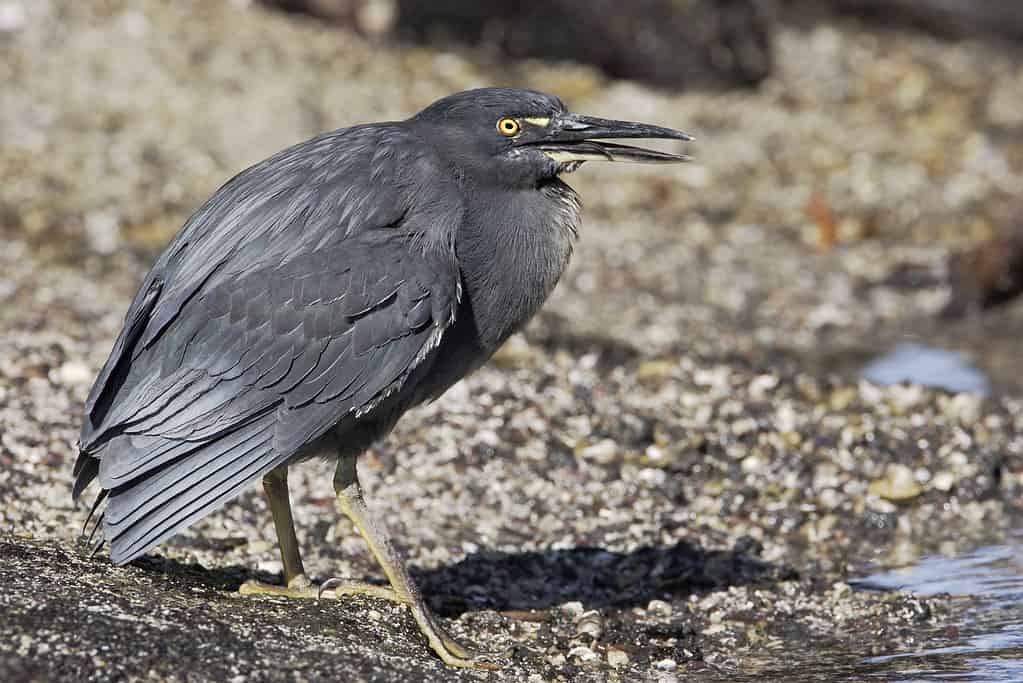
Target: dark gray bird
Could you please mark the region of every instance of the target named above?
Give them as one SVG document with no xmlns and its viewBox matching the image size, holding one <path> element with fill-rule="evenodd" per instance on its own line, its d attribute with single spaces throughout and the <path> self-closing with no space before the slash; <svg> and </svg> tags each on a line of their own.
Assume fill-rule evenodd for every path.
<svg viewBox="0 0 1023 683">
<path fill-rule="evenodd" d="M 356 474 L 355 457 L 390 430 L 406 409 L 436 397 L 479 366 L 541 307 L 568 263 L 580 219 L 578 195 L 557 177 L 587 161 L 678 162 L 687 157 L 597 140 L 620 138 L 692 139 L 684 133 L 656 126 L 573 115 L 556 98 L 533 91 L 489 88 L 449 95 L 406 121 L 362 125 L 326 133 L 283 151 L 229 179 L 187 222 L 148 273 L 128 311 L 124 326 L 88 398 L 73 491 L 76 500 L 94 478 L 102 489 L 94 509 L 107 502 L 96 522 L 116 564 L 124 564 L 216 509 L 262 477 L 281 549 L 285 588 L 246 583 L 242 592 L 307 596 L 369 593 L 408 604 L 433 650 L 449 665 L 488 666 L 489 660 L 469 654 L 436 624 L 385 533 L 368 515 Z M 339 500 L 386 574 L 391 588 L 333 580 L 316 589 L 304 574 L 288 498 L 287 467 L 316 455 L 338 461 L 334 484 Z"/>
</svg>

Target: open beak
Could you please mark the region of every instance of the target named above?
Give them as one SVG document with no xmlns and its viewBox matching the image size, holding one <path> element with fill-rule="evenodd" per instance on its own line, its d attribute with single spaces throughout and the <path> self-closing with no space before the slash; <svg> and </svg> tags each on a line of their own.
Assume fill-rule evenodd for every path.
<svg viewBox="0 0 1023 683">
<path fill-rule="evenodd" d="M 596 140 L 637 138 L 644 139 L 667 139 L 693 141 L 692 136 L 678 130 L 642 123 L 612 120 L 572 114 L 563 114 L 552 123 L 550 132 L 546 138 L 533 144 L 554 161 L 565 164 L 587 161 L 624 161 L 644 163 L 675 163 L 689 160 L 688 155 L 678 154 L 607 142 L 598 142 Z"/>
</svg>

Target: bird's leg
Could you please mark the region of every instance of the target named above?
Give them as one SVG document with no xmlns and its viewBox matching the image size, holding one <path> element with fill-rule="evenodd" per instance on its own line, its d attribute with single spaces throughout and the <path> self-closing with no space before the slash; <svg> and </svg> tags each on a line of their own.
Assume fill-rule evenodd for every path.
<svg viewBox="0 0 1023 683">
<path fill-rule="evenodd" d="M 314 585 L 305 575 L 291 509 L 287 479 L 287 467 L 282 465 L 265 474 L 262 481 L 268 500 L 281 554 L 284 586 L 247 580 L 238 590 L 241 595 L 273 595 L 297 598 L 339 597 L 354 593 L 368 594 L 387 599 L 401 601 L 390 588 L 357 581 L 346 582 L 327 591 Z"/>
<path fill-rule="evenodd" d="M 291 509 L 287 479 L 287 466 L 282 465 L 267 473 L 262 479 L 264 490 L 267 496 L 282 558 L 284 586 L 271 585 L 253 581 L 247 582 L 240 587 L 239 592 L 244 595 L 259 594 L 272 594 L 296 597 L 316 597 L 317 590 L 305 575 Z"/>
<path fill-rule="evenodd" d="M 441 628 L 428 608 L 384 529 L 373 520 L 366 505 L 356 471 L 356 457 L 352 455 L 342 455 L 339 460 L 334 480 L 334 487 L 342 510 L 350 519 L 367 544 L 371 552 L 384 571 L 393 590 L 388 598 L 408 605 L 422 632 L 435 652 L 446 664 L 470 668 L 497 668 L 494 663 L 484 659 L 476 658 Z M 322 590 L 335 587 L 353 593 L 362 592 L 347 582 L 333 579 L 323 584 Z"/>
</svg>

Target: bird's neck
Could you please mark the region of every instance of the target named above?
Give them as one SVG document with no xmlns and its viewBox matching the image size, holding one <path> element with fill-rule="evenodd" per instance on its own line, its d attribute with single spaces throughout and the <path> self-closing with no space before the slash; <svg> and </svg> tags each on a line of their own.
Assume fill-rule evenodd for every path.
<svg viewBox="0 0 1023 683">
<path fill-rule="evenodd" d="M 459 231 L 456 247 L 464 284 L 464 296 L 475 320 L 479 343 L 488 354 L 493 352 L 513 333 L 521 328 L 540 308 L 552 291 L 568 264 L 580 219 L 580 206 L 577 194 L 563 181 L 555 179 L 539 188 L 509 192 L 474 187 L 467 217 Z"/>
</svg>

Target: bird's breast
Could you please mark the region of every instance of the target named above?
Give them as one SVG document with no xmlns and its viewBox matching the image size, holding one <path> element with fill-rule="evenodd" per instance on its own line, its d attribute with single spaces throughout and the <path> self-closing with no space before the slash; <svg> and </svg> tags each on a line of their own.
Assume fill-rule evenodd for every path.
<svg viewBox="0 0 1023 683">
<path fill-rule="evenodd" d="M 475 198 L 456 242 L 456 251 L 463 279 L 464 313 L 471 316 L 482 348 L 489 357 L 511 334 L 523 327 L 543 305 L 567 267 L 580 220 L 580 205 L 575 191 L 559 180 L 555 180 L 537 189 L 513 192 L 484 194 Z"/>
</svg>

